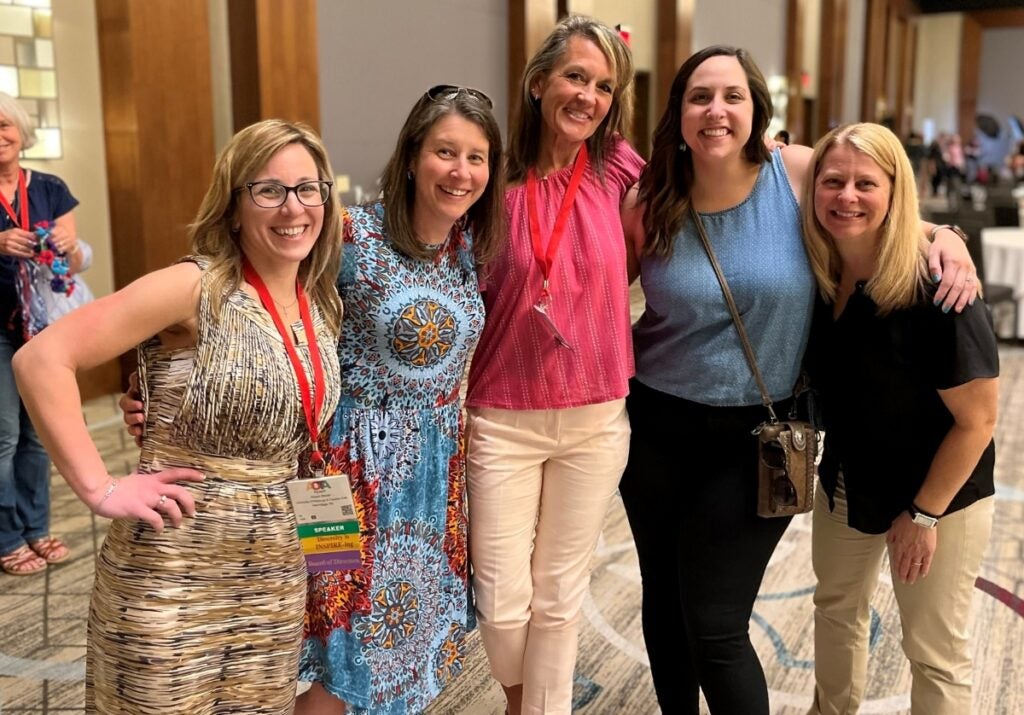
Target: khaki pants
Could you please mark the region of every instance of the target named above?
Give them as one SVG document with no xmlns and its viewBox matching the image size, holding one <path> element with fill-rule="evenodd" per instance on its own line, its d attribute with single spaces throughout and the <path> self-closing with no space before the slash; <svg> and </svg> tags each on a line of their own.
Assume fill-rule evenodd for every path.
<svg viewBox="0 0 1024 715">
<path fill-rule="evenodd" d="M 522 411 L 484 408 L 470 409 L 467 425 L 467 480 L 469 497 L 470 553 L 481 636 L 495 678 L 505 686 L 523 685 L 523 714 L 569 714 L 571 710 L 573 673 L 576 658 L 578 618 L 588 585 L 592 555 L 610 503 L 626 463 L 630 432 L 623 399 L 571 409 Z"/>
<path fill-rule="evenodd" d="M 969 715 L 971 707 L 972 666 L 968 644 L 968 627 L 974 585 L 988 541 L 994 512 L 994 498 L 989 497 L 939 520 L 937 546 L 928 576 L 911 585 L 892 579 L 902 625 L 902 647 L 911 664 L 912 682 L 911 699 L 913 715 Z M 886 550 L 885 535 L 867 535 L 847 526 L 846 503 L 841 489 L 836 492 L 835 511 L 829 512 L 827 494 L 819 488 L 813 509 L 812 560 L 818 583 L 815 593 L 815 700 L 810 712 L 823 715 L 856 714 L 864 694 L 868 661 L 869 601 L 876 588 L 881 562 Z"/>
</svg>

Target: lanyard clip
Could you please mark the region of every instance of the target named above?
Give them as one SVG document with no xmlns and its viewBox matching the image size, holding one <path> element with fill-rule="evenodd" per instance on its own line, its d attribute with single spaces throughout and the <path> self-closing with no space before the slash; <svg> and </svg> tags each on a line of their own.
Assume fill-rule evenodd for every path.
<svg viewBox="0 0 1024 715">
<path fill-rule="evenodd" d="M 311 477 L 316 478 L 323 478 L 325 473 L 325 461 L 320 450 L 315 450 L 310 454 L 309 465 L 309 469 Z"/>
</svg>

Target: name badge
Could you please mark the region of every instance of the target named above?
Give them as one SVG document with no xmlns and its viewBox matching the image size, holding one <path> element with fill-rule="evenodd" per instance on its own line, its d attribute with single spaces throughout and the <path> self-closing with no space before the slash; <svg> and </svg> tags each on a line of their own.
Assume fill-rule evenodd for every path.
<svg viewBox="0 0 1024 715">
<path fill-rule="evenodd" d="M 351 489 L 347 475 L 289 481 L 287 485 L 296 518 L 298 535 L 307 566 L 307 570 L 311 573 L 357 569 L 361 567 L 360 532 Z"/>
</svg>

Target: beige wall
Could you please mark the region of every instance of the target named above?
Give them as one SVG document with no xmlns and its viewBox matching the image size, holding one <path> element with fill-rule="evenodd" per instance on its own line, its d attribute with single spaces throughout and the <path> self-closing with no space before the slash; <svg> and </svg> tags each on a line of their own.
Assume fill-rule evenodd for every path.
<svg viewBox="0 0 1024 715">
<path fill-rule="evenodd" d="M 952 132 L 957 126 L 957 111 L 961 39 L 963 20 L 959 12 L 922 16 L 919 20 L 916 66 L 913 127 L 920 132 L 928 121 L 937 132 Z"/>
<path fill-rule="evenodd" d="M 978 94 L 978 111 L 992 114 L 1005 124 L 1007 118 L 1013 115 L 1024 119 L 1024 74 L 1021 70 L 1024 44 L 1024 28 L 1019 27 L 985 28 L 982 37 L 982 50 Z"/>
<path fill-rule="evenodd" d="M 429 3 L 400 0 L 377 0 L 370 2 L 341 2 L 334 0 L 318 0 L 318 43 L 322 134 L 336 172 L 350 176 L 352 187 L 359 185 L 365 193 L 363 199 L 377 194 L 376 181 L 395 145 L 398 133 L 415 101 L 431 86 L 444 83 L 475 87 L 484 91 L 494 100 L 494 112 L 504 136 L 507 113 L 508 14 L 506 0 L 435 0 Z M 354 191 L 340 194 L 343 202 L 354 201 Z"/>
<path fill-rule="evenodd" d="M 55 160 L 38 160 L 24 163 L 29 167 L 57 175 L 63 179 L 80 203 L 75 213 L 79 235 L 87 240 L 94 249 L 94 263 L 85 276 L 90 287 L 98 297 L 113 291 L 113 281 L 105 149 L 103 129 L 95 7 L 93 2 L 84 0 L 53 0 L 54 40 L 60 112 L 63 131 L 63 158 Z"/>
</svg>

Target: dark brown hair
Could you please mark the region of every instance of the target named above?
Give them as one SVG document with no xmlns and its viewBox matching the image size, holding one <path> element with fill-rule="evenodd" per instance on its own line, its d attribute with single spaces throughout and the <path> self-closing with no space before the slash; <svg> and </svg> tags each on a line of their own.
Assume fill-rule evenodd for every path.
<svg viewBox="0 0 1024 715">
<path fill-rule="evenodd" d="M 504 209 L 503 152 L 500 130 L 491 111 L 484 102 L 464 90 L 445 97 L 431 99 L 425 94 L 416 102 L 399 134 L 395 149 L 381 176 L 381 192 L 385 208 L 384 222 L 388 237 L 397 249 L 408 256 L 423 260 L 432 260 L 436 254 L 423 246 L 416 237 L 412 221 L 416 189 L 414 179 L 409 177 L 409 170 L 429 133 L 437 122 L 449 115 L 457 115 L 479 126 L 489 144 L 488 153 L 489 180 L 482 194 L 466 213 L 466 224 L 472 233 L 474 257 L 478 265 L 485 264 L 496 252 L 504 236 L 505 226 Z"/>
<path fill-rule="evenodd" d="M 682 104 L 687 85 L 694 72 L 707 59 L 717 56 L 735 57 L 745 72 L 750 90 L 753 106 L 753 118 L 750 136 L 744 148 L 745 158 L 753 164 L 760 164 L 769 159 L 770 154 L 764 144 L 764 135 L 773 113 L 773 105 L 764 77 L 746 50 L 729 46 L 715 45 L 703 49 L 692 55 L 682 64 L 673 81 L 667 105 L 654 134 L 651 159 L 640 176 L 638 201 L 644 205 L 645 251 L 660 255 L 671 254 L 673 238 L 682 226 L 688 209 L 691 189 L 694 181 L 692 152 L 680 150 L 682 139 Z"/>
</svg>

